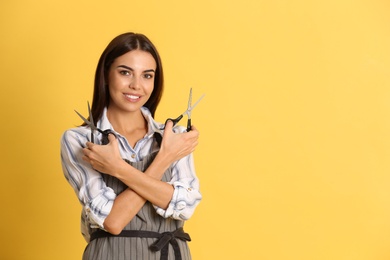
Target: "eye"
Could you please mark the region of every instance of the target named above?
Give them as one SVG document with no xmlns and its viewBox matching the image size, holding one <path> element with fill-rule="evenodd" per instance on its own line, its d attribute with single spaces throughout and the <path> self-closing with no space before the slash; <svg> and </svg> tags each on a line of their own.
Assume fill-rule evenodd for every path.
<svg viewBox="0 0 390 260">
<path fill-rule="evenodd" d="M 130 71 L 126 70 L 120 70 L 119 72 L 121 75 L 128 76 L 130 75 Z"/>
<path fill-rule="evenodd" d="M 149 79 L 151 79 L 155 76 L 153 74 L 147 73 L 145 75 L 144 73 L 144 78 Z"/>
</svg>

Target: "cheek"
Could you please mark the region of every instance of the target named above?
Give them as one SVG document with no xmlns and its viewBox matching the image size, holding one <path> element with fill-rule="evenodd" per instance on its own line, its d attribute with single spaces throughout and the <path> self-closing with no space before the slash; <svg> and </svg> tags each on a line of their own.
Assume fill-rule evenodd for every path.
<svg viewBox="0 0 390 260">
<path fill-rule="evenodd" d="M 124 86 L 126 86 L 127 82 L 117 77 L 109 77 L 108 80 L 108 84 L 110 91 L 115 90 L 121 89 Z"/>
<path fill-rule="evenodd" d="M 109 92 L 111 97 L 113 97 L 117 95 L 123 88 L 122 84 L 116 79 L 114 78 L 110 78 L 108 82 L 108 92 Z"/>
<path fill-rule="evenodd" d="M 146 86 L 147 89 L 150 95 L 153 91 L 154 89 L 154 81 L 149 81 L 147 85 Z"/>
</svg>

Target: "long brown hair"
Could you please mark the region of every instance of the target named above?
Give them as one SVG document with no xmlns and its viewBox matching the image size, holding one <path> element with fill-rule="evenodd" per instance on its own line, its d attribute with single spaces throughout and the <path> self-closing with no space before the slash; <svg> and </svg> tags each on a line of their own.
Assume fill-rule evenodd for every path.
<svg viewBox="0 0 390 260">
<path fill-rule="evenodd" d="M 150 53 L 155 60 L 157 66 L 156 68 L 153 91 L 149 99 L 144 106 L 149 109 L 153 117 L 162 95 L 163 91 L 163 80 L 164 82 L 162 63 L 158 52 L 153 44 L 145 35 L 136 33 L 129 32 L 120 35 L 116 37 L 111 41 L 103 52 L 98 63 L 95 75 L 93 99 L 91 110 L 94 121 L 97 122 L 101 118 L 104 108 L 109 106 L 110 96 L 108 88 L 108 72 L 112 63 L 113 63 L 116 58 L 130 51 L 138 49 Z"/>
</svg>

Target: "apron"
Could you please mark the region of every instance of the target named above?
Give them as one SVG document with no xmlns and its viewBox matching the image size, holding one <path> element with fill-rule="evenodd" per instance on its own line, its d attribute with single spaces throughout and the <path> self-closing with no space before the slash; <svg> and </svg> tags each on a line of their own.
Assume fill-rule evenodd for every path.
<svg viewBox="0 0 390 260">
<path fill-rule="evenodd" d="M 186 241 L 190 241 L 190 236 L 183 231 L 184 221 L 171 218 L 164 218 L 156 213 L 156 211 L 151 203 L 147 201 L 141 209 L 131 221 L 126 226 L 120 235 L 113 235 L 100 229 L 90 228 L 91 239 L 84 252 L 83 256 L 83 260 L 191 260 L 189 248 Z M 116 178 L 106 174 L 102 174 L 105 183 L 114 190 L 117 195 L 128 187 Z M 146 157 L 143 161 L 137 162 L 128 162 L 134 167 L 144 172 L 151 163 L 157 154 L 155 153 Z M 162 181 L 167 182 L 171 179 L 171 167 L 162 176 Z"/>
</svg>

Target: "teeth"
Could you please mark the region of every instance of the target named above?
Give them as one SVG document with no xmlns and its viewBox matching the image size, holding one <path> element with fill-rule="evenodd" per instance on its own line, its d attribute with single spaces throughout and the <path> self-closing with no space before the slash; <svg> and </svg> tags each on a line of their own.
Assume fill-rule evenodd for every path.
<svg viewBox="0 0 390 260">
<path fill-rule="evenodd" d="M 126 94 L 127 97 L 131 99 L 138 99 L 139 97 L 140 96 L 128 95 Z"/>
</svg>

